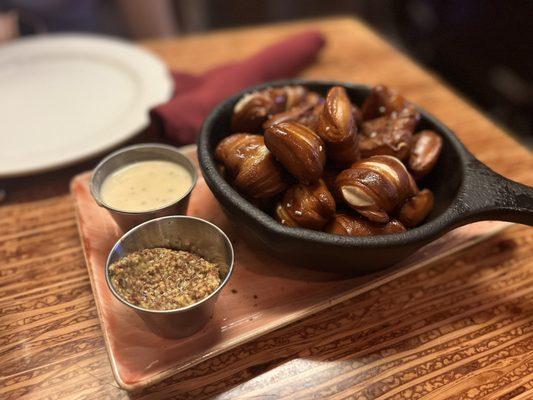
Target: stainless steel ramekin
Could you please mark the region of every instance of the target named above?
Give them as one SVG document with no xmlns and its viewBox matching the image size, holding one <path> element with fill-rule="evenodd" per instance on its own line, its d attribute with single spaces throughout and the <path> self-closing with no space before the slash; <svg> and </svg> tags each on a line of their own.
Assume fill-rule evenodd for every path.
<svg viewBox="0 0 533 400">
<path fill-rule="evenodd" d="M 114 152 L 105 158 L 96 166 L 91 177 L 90 186 L 91 193 L 98 205 L 107 209 L 124 232 L 139 224 L 152 219 L 164 216 L 185 214 L 187 210 L 191 191 L 196 184 L 198 175 L 196 168 L 190 160 L 176 148 L 171 146 L 161 144 L 149 143 L 129 146 Z M 192 180 L 190 189 L 180 198 L 173 203 L 163 207 L 147 211 L 135 212 L 122 211 L 112 207 L 104 202 L 101 197 L 100 192 L 103 183 L 107 177 L 118 169 L 134 162 L 145 161 L 149 160 L 161 160 L 174 162 L 184 167 L 190 173 Z"/>
<path fill-rule="evenodd" d="M 209 320 L 213 313 L 215 303 L 221 291 L 230 278 L 233 270 L 234 258 L 233 246 L 224 232 L 214 224 L 202 219 L 186 216 L 169 216 L 148 221 L 130 230 L 119 239 L 109 254 L 105 269 L 106 280 L 111 291 L 118 300 L 135 311 L 144 321 L 150 330 L 163 337 L 178 338 L 189 336 L 200 330 Z M 219 287 L 207 297 L 192 305 L 174 310 L 150 310 L 129 303 L 117 293 L 109 277 L 109 266 L 131 252 L 153 247 L 163 247 L 189 251 L 197 254 L 210 261 L 218 264 L 222 271 L 223 279 Z"/>
</svg>

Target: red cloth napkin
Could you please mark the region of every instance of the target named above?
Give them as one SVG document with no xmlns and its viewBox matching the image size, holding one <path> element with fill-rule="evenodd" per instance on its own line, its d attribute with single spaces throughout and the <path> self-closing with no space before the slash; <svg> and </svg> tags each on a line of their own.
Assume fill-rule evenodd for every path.
<svg viewBox="0 0 533 400">
<path fill-rule="evenodd" d="M 175 93 L 171 100 L 154 108 L 150 112 L 150 130 L 152 134 L 161 135 L 178 145 L 182 145 L 194 142 L 204 119 L 218 103 L 245 88 L 249 86 L 272 80 L 292 77 L 312 62 L 326 41 L 319 31 L 307 31 L 292 36 L 266 48 L 254 55 L 242 61 L 214 68 L 199 76 L 178 72 L 172 73 L 175 85 Z"/>
</svg>

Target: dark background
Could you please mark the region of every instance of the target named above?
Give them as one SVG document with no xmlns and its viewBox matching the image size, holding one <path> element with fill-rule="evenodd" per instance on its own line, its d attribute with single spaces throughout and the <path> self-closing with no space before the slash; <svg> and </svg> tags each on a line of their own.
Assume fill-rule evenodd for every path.
<svg viewBox="0 0 533 400">
<path fill-rule="evenodd" d="M 391 42 L 434 71 L 527 145 L 533 146 L 533 1 L 524 0 L 502 1 L 438 0 L 326 0 L 266 0 L 85 0 L 0 0 L 0 11 L 17 10 L 21 35 L 49 31 L 78 31 L 101 32 L 136 39 L 190 34 L 209 30 L 306 18 L 316 18 L 339 15 L 355 16 L 364 20 L 388 38 Z"/>
</svg>

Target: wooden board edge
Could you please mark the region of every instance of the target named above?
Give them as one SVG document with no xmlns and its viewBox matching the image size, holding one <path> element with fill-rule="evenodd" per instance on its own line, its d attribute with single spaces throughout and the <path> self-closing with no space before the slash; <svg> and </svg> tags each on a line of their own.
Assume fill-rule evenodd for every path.
<svg viewBox="0 0 533 400">
<path fill-rule="evenodd" d="M 102 314 L 99 303 L 96 299 L 98 294 L 94 291 L 96 286 L 89 265 L 90 264 L 86 250 L 81 229 L 79 205 L 77 198 L 74 194 L 74 187 L 78 182 L 82 176 L 86 175 L 89 171 L 85 171 L 76 175 L 71 179 L 69 187 L 70 194 L 74 201 L 76 222 L 78 234 L 80 238 L 85 263 L 89 277 L 91 286 L 91 291 L 93 295 L 101 330 L 107 355 L 110 362 L 113 375 L 119 387 L 128 391 L 132 391 L 136 389 L 136 385 L 131 385 L 124 382 L 120 374 L 118 366 L 112 354 L 111 348 L 106 330 L 102 328 L 103 320 Z"/>
</svg>

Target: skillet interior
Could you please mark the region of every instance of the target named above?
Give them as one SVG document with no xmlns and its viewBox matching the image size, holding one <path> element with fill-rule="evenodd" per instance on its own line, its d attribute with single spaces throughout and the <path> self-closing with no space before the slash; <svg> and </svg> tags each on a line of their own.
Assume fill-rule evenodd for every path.
<svg viewBox="0 0 533 400">
<path fill-rule="evenodd" d="M 454 218 L 454 207 L 452 207 L 462 181 L 466 164 L 472 158 L 451 131 L 421 108 L 422 119 L 416 130 L 433 129 L 443 137 L 444 145 L 442 153 L 437 164 L 431 173 L 419 185 L 430 188 L 435 193 L 435 207 L 423 225 L 400 234 L 365 237 L 345 237 L 304 229 L 289 228 L 281 225 L 274 218 L 255 207 L 230 186 L 218 172 L 213 156 L 215 148 L 219 141 L 231 133 L 229 128 L 233 106 L 244 93 L 272 86 L 277 86 L 301 84 L 324 95 L 332 85 L 340 85 L 345 87 L 354 104 L 361 105 L 371 89 L 364 85 L 355 85 L 337 82 L 324 82 L 293 80 L 285 80 L 258 86 L 246 90 L 220 104 L 205 121 L 199 140 L 198 149 L 200 165 L 207 183 L 227 214 L 245 235 L 249 242 L 285 260 L 305 266 L 328 270 L 355 273 L 365 273 L 377 270 L 395 263 L 451 228 L 451 222 Z"/>
</svg>

